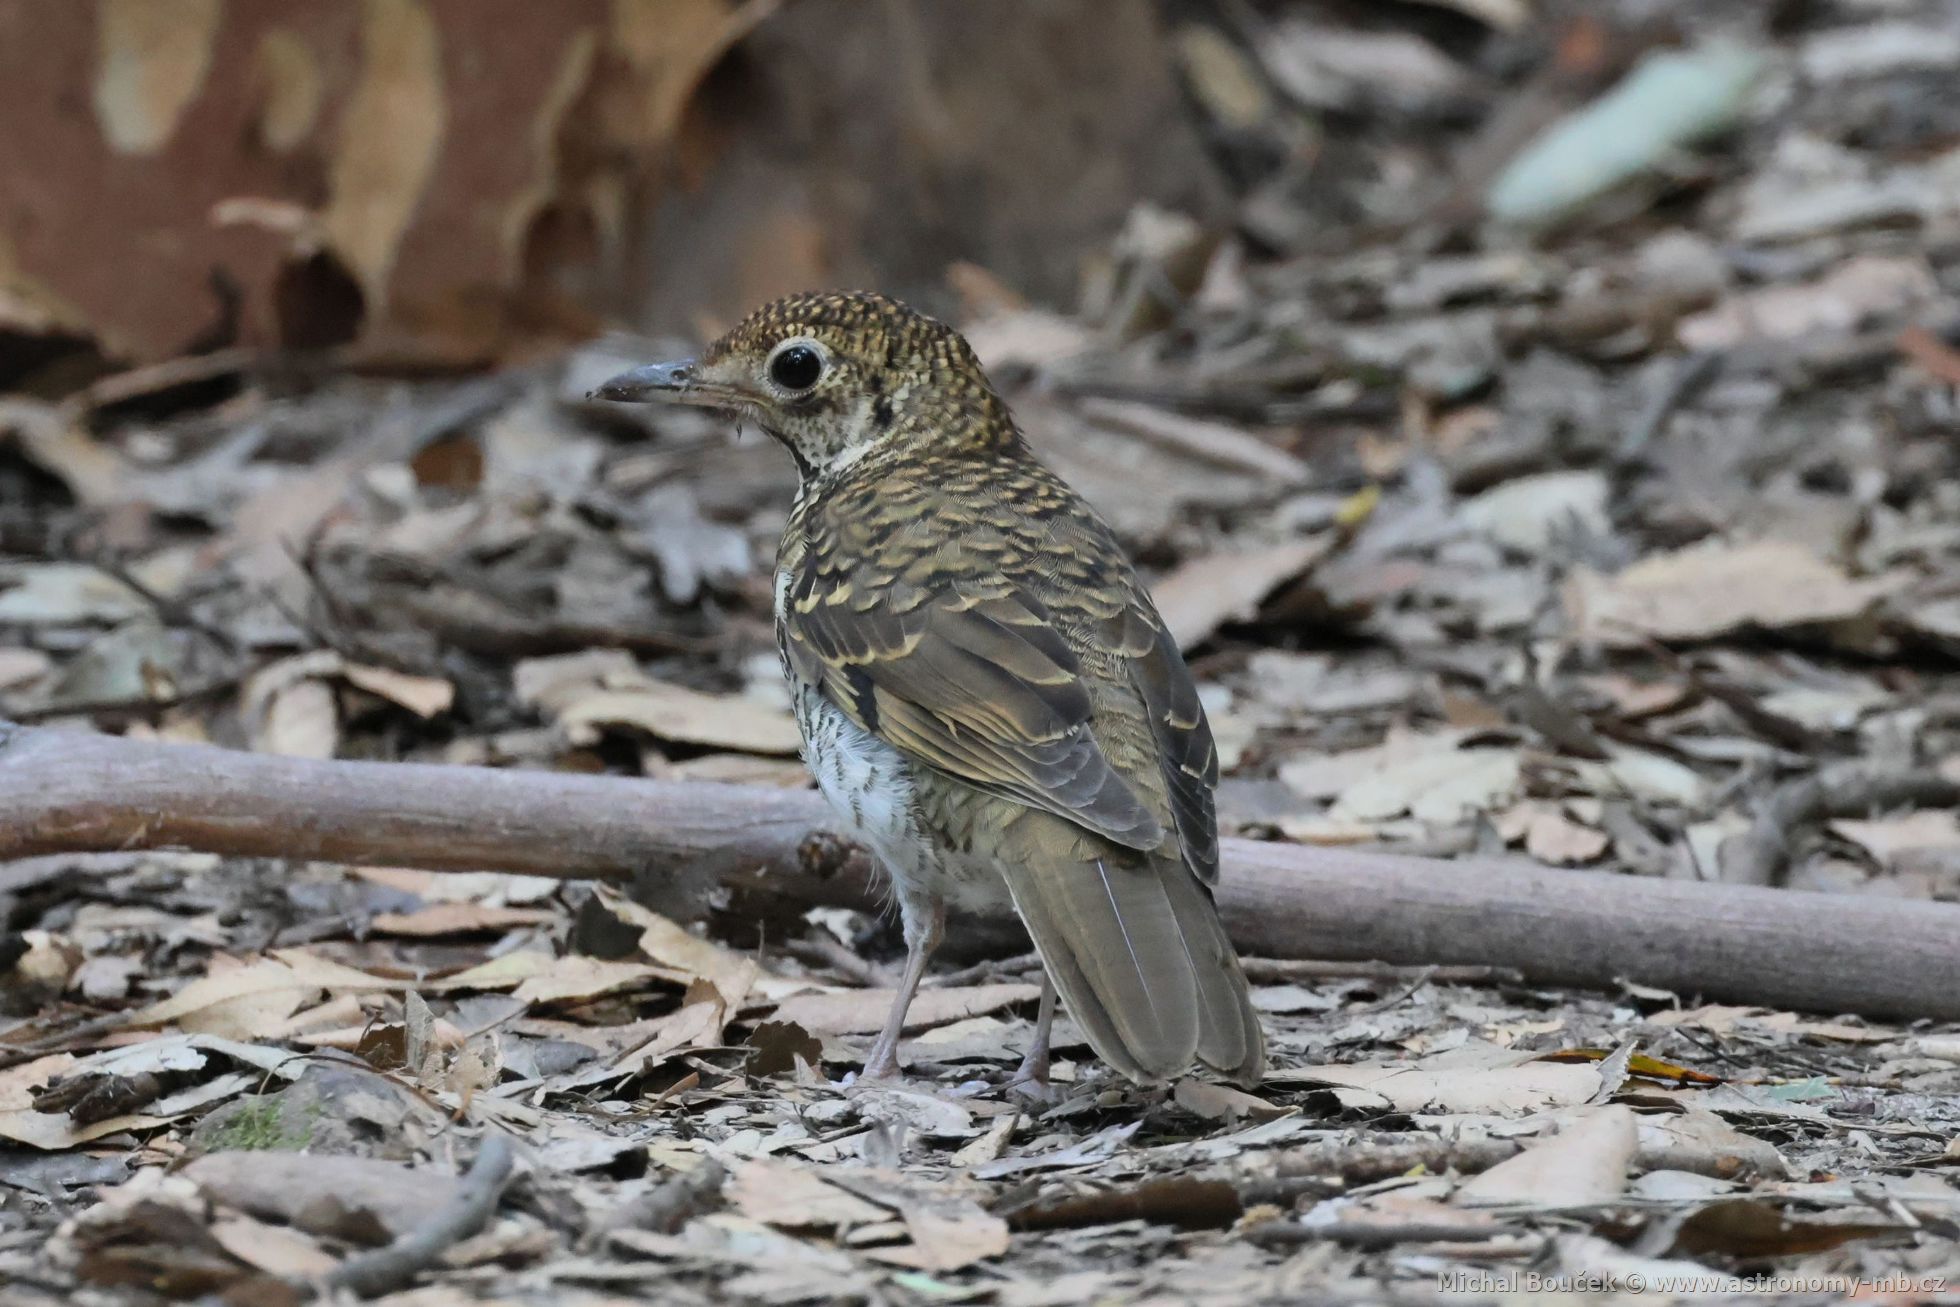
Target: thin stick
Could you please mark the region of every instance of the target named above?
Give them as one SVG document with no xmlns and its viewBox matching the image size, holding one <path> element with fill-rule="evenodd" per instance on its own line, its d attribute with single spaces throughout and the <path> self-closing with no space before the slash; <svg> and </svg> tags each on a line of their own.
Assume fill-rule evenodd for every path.
<svg viewBox="0 0 1960 1307">
<path fill-rule="evenodd" d="M 418 1273 L 434 1264 L 446 1250 L 479 1231 L 494 1214 L 513 1166 L 513 1151 L 508 1137 L 499 1131 L 486 1135 L 455 1199 L 433 1214 L 425 1224 L 382 1248 L 346 1259 L 324 1278 L 329 1289 L 346 1290 L 362 1297 L 375 1297 L 407 1286 Z"/>
<path fill-rule="evenodd" d="M 1911 807 L 1947 807 L 1960 805 L 1960 783 L 1931 772 L 1884 772 L 1853 765 L 1831 768 L 1790 783 L 1773 792 L 1760 809 L 1752 827 L 1722 852 L 1722 872 L 1724 880 L 1743 885 L 1771 885 L 1778 880 L 1791 858 L 1793 844 L 1805 829 L 1827 820 L 1869 816 L 1886 810 Z"/>
<path fill-rule="evenodd" d="M 726 1170 L 714 1158 L 705 1158 L 691 1169 L 674 1176 L 614 1211 L 602 1222 L 594 1226 L 586 1241 L 590 1247 L 616 1231 L 634 1229 L 674 1234 L 693 1216 L 716 1202 L 728 1178 Z"/>
</svg>

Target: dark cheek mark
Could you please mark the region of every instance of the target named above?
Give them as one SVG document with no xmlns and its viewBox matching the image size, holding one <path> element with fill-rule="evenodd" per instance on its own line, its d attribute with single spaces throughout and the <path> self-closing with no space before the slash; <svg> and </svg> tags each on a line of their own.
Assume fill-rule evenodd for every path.
<svg viewBox="0 0 1960 1307">
<path fill-rule="evenodd" d="M 888 430 L 892 425 L 894 418 L 894 410 L 889 397 L 879 393 L 874 402 L 872 414 L 875 425 L 881 430 Z"/>
</svg>

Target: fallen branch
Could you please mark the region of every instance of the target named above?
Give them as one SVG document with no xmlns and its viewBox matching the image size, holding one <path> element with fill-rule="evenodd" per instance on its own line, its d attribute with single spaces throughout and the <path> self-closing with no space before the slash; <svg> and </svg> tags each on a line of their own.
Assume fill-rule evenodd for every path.
<svg viewBox="0 0 1960 1307">
<path fill-rule="evenodd" d="M 819 795 L 804 791 L 429 765 L 304 760 L 30 727 L 0 727 L 0 858 L 171 847 L 231 855 L 633 881 L 669 915 L 695 917 L 737 896 L 736 910 L 760 916 L 826 903 L 872 908 L 878 901 L 867 860 L 806 837 L 828 817 Z M 1227 839 L 1219 902 L 1240 950 L 1261 956 L 1513 968 L 1534 983 L 1609 988 L 1627 981 L 1734 1002 L 1885 1017 L 1960 1019 L 1960 905 L 1568 871 L 1511 860 L 1439 860 Z"/>
<path fill-rule="evenodd" d="M 1736 838 L 1720 857 L 1723 880 L 1742 885 L 1771 885 L 1777 882 L 1792 857 L 1793 845 L 1805 829 L 1828 820 L 1866 817 L 1891 809 L 1914 807 L 1947 807 L 1960 805 L 1960 783 L 1931 772 L 1877 772 L 1853 764 L 1828 769 L 1782 786 L 1767 798 L 1749 830 Z"/>
<path fill-rule="evenodd" d="M 482 1229 L 495 1211 L 513 1166 L 513 1150 L 508 1137 L 498 1131 L 486 1135 L 455 1199 L 432 1214 L 426 1223 L 381 1248 L 349 1258 L 326 1276 L 327 1288 L 373 1298 L 403 1288 L 451 1247 Z"/>
</svg>

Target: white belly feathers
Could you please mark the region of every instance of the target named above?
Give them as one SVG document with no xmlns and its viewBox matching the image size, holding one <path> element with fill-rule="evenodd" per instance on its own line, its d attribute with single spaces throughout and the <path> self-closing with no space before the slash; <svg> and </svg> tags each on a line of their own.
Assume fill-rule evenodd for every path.
<svg viewBox="0 0 1960 1307">
<path fill-rule="evenodd" d="M 897 750 L 860 727 L 816 689 L 791 684 L 795 711 L 804 742 L 803 756 L 822 793 L 841 820 L 843 831 L 868 846 L 892 880 L 902 909 L 909 915 L 919 910 L 930 895 L 943 895 L 949 905 L 979 911 L 1009 902 L 1006 883 L 996 867 L 980 856 L 958 853 L 923 825 L 914 799 L 914 766 Z M 779 609 L 786 589 L 786 574 L 778 573 L 776 592 Z"/>
</svg>

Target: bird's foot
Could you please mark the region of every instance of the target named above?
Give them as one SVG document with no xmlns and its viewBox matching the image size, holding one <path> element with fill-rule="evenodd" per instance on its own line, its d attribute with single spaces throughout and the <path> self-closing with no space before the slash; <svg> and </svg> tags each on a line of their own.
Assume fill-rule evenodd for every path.
<svg viewBox="0 0 1960 1307">
<path fill-rule="evenodd" d="M 897 1056 L 896 1041 L 887 1041 L 881 1037 L 867 1055 L 853 1083 L 884 1082 L 901 1082 L 904 1078 Z"/>
<path fill-rule="evenodd" d="M 1031 1105 L 1046 1107 L 1058 1103 L 1062 1095 L 1051 1083 L 1048 1050 L 1044 1047 L 1037 1047 L 1029 1051 L 1015 1072 L 998 1086 L 1002 1094 L 1016 1097 Z"/>
</svg>

